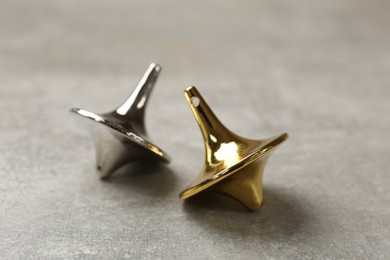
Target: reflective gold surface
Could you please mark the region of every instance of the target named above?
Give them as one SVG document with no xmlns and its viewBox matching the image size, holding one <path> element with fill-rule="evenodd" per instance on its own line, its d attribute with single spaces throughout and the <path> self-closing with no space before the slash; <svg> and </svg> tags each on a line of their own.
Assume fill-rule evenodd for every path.
<svg viewBox="0 0 390 260">
<path fill-rule="evenodd" d="M 201 130 L 205 145 L 206 154 L 204 164 L 198 177 L 179 195 L 181 199 L 186 199 L 198 193 L 207 189 L 211 191 L 226 195 L 238 201 L 251 210 L 255 210 L 261 207 L 263 202 L 262 180 L 262 176 L 266 161 L 275 149 L 288 138 L 288 134 L 285 133 L 278 136 L 262 140 L 254 140 L 241 137 L 233 133 L 222 124 L 211 110 L 196 88 L 192 86 L 185 90 L 185 96 L 190 106 L 198 124 Z"/>
</svg>

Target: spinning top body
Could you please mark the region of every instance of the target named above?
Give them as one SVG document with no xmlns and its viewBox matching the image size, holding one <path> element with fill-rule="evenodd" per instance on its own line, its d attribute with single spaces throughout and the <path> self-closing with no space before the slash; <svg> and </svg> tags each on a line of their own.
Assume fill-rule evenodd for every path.
<svg viewBox="0 0 390 260">
<path fill-rule="evenodd" d="M 97 172 L 101 178 L 107 178 L 118 169 L 128 163 L 134 161 L 143 160 L 169 162 L 169 157 L 165 152 L 149 141 L 148 135 L 146 131 L 144 118 L 145 108 L 150 96 L 153 87 L 161 69 L 159 65 L 155 64 L 151 64 L 134 91 L 126 101 L 115 110 L 109 113 L 101 114 L 92 113 L 82 109 L 74 108 L 71 111 L 85 118 L 91 120 L 92 132 L 96 150 L 96 156 Z"/>
<path fill-rule="evenodd" d="M 201 130 L 205 145 L 206 154 L 204 164 L 198 177 L 179 195 L 181 199 L 186 199 L 199 193 L 207 189 L 208 190 L 226 195 L 238 201 L 251 210 L 255 210 L 261 207 L 263 202 L 262 176 L 265 165 L 269 157 L 276 148 L 288 138 L 288 134 L 285 133 L 278 136 L 262 140 L 254 140 L 241 137 L 233 133 L 222 124 L 211 110 L 195 87 L 189 87 L 185 92 L 185 96 L 192 110 L 198 124 Z"/>
</svg>

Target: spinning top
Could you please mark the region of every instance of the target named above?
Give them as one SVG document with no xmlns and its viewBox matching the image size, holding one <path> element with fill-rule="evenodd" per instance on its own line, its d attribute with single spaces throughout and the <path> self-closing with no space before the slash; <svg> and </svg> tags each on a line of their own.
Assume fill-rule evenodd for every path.
<svg viewBox="0 0 390 260">
<path fill-rule="evenodd" d="M 274 150 L 289 137 L 287 133 L 274 137 L 262 140 L 252 140 L 238 136 L 230 131 L 222 124 L 211 110 L 195 87 L 189 87 L 185 92 L 185 96 L 200 127 L 205 144 L 206 155 L 204 165 L 198 177 L 179 195 L 181 199 L 186 199 L 199 193 L 207 189 L 211 191 L 226 195 L 238 201 L 251 210 L 259 209 L 263 204 L 262 175 L 266 162 Z"/>
<path fill-rule="evenodd" d="M 161 68 L 156 64 L 151 64 L 134 91 L 126 101 L 113 112 L 102 114 L 95 114 L 82 109 L 74 108 L 71 111 L 85 118 L 92 120 L 92 132 L 96 150 L 97 168 L 98 173 L 101 178 L 107 178 L 115 171 L 129 162 L 140 160 L 147 160 L 160 161 L 168 163 L 170 159 L 166 153 L 148 140 L 148 136 L 144 124 L 144 115 L 146 105 Z"/>
</svg>

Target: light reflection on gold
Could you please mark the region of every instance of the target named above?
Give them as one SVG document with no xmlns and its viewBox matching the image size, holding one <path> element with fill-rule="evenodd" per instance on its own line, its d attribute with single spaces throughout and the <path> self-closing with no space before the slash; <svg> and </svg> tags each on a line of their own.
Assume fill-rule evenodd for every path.
<svg viewBox="0 0 390 260">
<path fill-rule="evenodd" d="M 231 143 L 222 143 L 220 147 L 214 154 L 215 158 L 219 161 L 222 161 L 225 167 L 227 167 L 231 166 L 235 163 L 239 161 L 238 148 L 237 144 L 233 142 L 229 142 Z"/>
<path fill-rule="evenodd" d="M 211 140 L 212 140 L 215 144 L 217 141 L 216 137 L 210 134 L 209 136 Z"/>
</svg>

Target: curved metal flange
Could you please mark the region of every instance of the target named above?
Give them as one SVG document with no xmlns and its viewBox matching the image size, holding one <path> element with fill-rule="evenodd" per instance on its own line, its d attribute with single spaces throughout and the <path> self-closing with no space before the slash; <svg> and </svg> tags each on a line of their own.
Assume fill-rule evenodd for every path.
<svg viewBox="0 0 390 260">
<path fill-rule="evenodd" d="M 159 65 L 152 63 L 147 70 L 134 91 L 127 100 L 114 111 L 109 113 L 101 114 L 96 114 L 82 109 L 76 108 L 71 109 L 71 111 L 82 117 L 90 120 L 92 128 L 92 132 L 96 150 L 97 172 L 101 178 L 107 178 L 122 166 L 133 161 L 142 160 L 148 160 L 161 161 L 167 163 L 170 161 L 170 157 L 161 149 L 149 141 L 145 126 L 144 113 L 145 115 L 145 109 L 153 87 L 161 70 Z"/>
<path fill-rule="evenodd" d="M 226 195 L 236 200 L 251 210 L 255 210 L 261 207 L 263 202 L 262 181 L 262 175 L 267 160 L 275 149 L 288 138 L 288 134 L 285 133 L 278 136 L 262 140 L 254 140 L 241 137 L 233 133 L 222 124 L 211 110 L 196 88 L 192 86 L 185 90 L 185 96 L 190 106 L 200 128 L 204 140 L 206 153 L 204 165 L 199 175 L 178 197 L 186 199 L 199 193 L 207 189 Z"/>
</svg>

